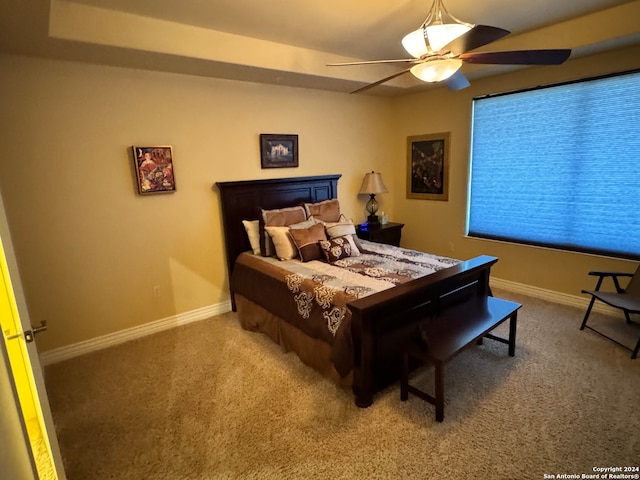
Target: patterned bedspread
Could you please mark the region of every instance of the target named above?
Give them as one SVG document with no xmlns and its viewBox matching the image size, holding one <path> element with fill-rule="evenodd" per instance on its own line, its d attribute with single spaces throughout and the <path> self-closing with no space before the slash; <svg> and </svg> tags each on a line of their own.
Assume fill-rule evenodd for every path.
<svg viewBox="0 0 640 480">
<path fill-rule="evenodd" d="M 263 257 L 245 253 L 238 257 L 231 281 L 231 290 L 242 295 L 296 326 L 312 337 L 321 339 L 332 345 L 332 360 L 338 372 L 342 375 L 348 374 L 353 364 L 350 329 L 350 313 L 347 305 L 349 301 L 376 293 L 454 265 L 461 261 L 453 259 L 388 245 L 362 241 L 363 248 L 361 255 L 342 259 L 332 264 L 319 261 L 303 262 L 299 260 L 281 261 L 271 257 Z"/>
</svg>

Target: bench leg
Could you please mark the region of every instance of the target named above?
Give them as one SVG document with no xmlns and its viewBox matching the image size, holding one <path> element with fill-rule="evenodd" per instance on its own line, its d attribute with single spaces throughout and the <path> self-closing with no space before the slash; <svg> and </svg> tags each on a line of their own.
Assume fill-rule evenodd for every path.
<svg viewBox="0 0 640 480">
<path fill-rule="evenodd" d="M 517 321 L 517 309 L 513 314 L 510 319 L 509 328 L 509 342 L 508 346 L 509 354 L 511 357 L 515 356 L 516 337 Z"/>
<path fill-rule="evenodd" d="M 400 386 L 401 392 L 401 396 L 400 394 L 401 401 L 406 401 L 408 398 L 408 385 L 409 363 L 409 356 L 407 353 L 403 353 L 402 358 Z"/>
<path fill-rule="evenodd" d="M 443 368 L 444 366 L 442 362 L 436 360 L 435 365 L 435 393 L 436 421 L 442 422 L 444 417 L 444 387 Z"/>
</svg>

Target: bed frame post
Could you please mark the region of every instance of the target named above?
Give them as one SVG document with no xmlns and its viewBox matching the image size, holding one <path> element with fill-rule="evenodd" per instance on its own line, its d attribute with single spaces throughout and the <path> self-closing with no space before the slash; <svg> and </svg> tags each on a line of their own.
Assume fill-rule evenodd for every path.
<svg viewBox="0 0 640 480">
<path fill-rule="evenodd" d="M 373 402 L 373 396 L 376 388 L 375 384 L 373 359 L 374 361 L 375 341 L 374 334 L 371 328 L 363 328 L 364 323 L 368 323 L 365 317 L 366 313 L 359 309 L 352 307 L 352 330 L 354 351 L 353 390 L 356 406 L 363 408 L 369 407 Z"/>
</svg>

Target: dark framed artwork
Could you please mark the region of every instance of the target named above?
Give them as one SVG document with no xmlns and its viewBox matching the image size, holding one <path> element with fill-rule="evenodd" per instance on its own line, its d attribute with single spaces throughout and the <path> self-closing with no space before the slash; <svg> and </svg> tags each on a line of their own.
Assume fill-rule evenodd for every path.
<svg viewBox="0 0 640 480">
<path fill-rule="evenodd" d="M 175 192 L 176 187 L 173 164 L 172 146 L 132 146 L 138 190 L 139 194 L 143 195 L 161 193 L 170 193 Z"/>
<path fill-rule="evenodd" d="M 450 132 L 412 136 L 408 137 L 407 144 L 407 157 L 408 161 L 407 172 L 407 198 L 414 199 L 440 200 L 444 201 L 448 200 L 449 166 L 449 154 Z"/>
<path fill-rule="evenodd" d="M 288 134 L 260 134 L 261 168 L 287 168 L 298 167 L 298 135 Z"/>
</svg>

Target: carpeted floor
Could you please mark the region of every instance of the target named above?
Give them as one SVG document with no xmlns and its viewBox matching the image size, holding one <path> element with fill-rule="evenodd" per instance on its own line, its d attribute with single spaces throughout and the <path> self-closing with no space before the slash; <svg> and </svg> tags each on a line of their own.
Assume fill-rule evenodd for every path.
<svg viewBox="0 0 640 480">
<path fill-rule="evenodd" d="M 400 403 L 397 383 L 378 395 L 370 409 L 357 409 L 350 391 L 340 389 L 299 362 L 293 354 L 284 354 L 266 336 L 241 330 L 233 312 L 49 366 L 46 371 L 47 387 L 68 478 L 74 480 L 131 479 L 428 479 L 544 479 L 548 476 L 594 474 L 594 467 L 619 467 L 640 465 L 640 359 L 631 361 L 627 351 L 589 331 L 578 331 L 583 311 L 507 292 L 495 293 L 523 304 L 519 314 L 516 357 L 508 357 L 506 345 L 488 340 L 465 351 L 448 364 L 445 371 L 445 422 L 435 423 L 433 406 L 414 397 Z M 630 345 L 634 345 L 640 332 L 622 319 L 595 315 L 592 322 L 613 330 Z M 427 366 L 413 375 L 412 383 L 430 390 L 434 371 Z"/>
</svg>

